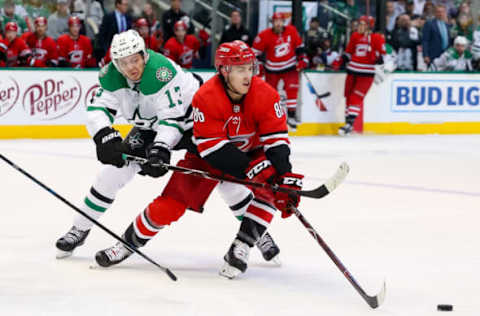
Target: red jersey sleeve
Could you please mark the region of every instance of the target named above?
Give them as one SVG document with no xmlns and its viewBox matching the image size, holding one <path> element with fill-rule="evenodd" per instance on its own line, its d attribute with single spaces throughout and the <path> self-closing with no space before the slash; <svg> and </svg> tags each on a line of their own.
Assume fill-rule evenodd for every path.
<svg viewBox="0 0 480 316">
<path fill-rule="evenodd" d="M 46 48 L 48 52 L 47 55 L 46 59 L 47 61 L 50 60 L 54 65 L 58 64 L 58 56 L 57 45 L 55 41 L 51 38 L 46 37 L 48 39 Z"/>
<path fill-rule="evenodd" d="M 266 35 L 265 31 L 262 31 L 262 32 L 258 34 L 254 40 L 252 47 L 254 51 L 257 56 L 259 55 L 266 50 L 266 41 L 265 39 Z"/>
<path fill-rule="evenodd" d="M 218 150 L 228 143 L 230 143 L 223 128 L 225 123 L 220 113 L 212 103 L 208 104 L 203 96 L 197 93 L 192 100 L 194 124 L 193 131 L 197 148 L 201 157 L 204 157 Z"/>
<path fill-rule="evenodd" d="M 272 88 L 262 81 L 262 85 L 266 86 L 258 90 L 262 92 L 261 102 L 258 103 L 262 105 L 257 107 L 255 113 L 259 136 L 260 144 L 264 149 L 266 151 L 276 146 L 285 145 L 289 146 L 290 143 L 288 137 L 288 130 L 286 122 L 286 115 L 284 110 L 280 103 L 280 98 L 277 92 Z"/>
<path fill-rule="evenodd" d="M 351 59 L 351 57 L 355 52 L 355 48 L 357 40 L 359 34 L 355 32 L 354 32 L 351 37 L 349 41 L 345 50 L 345 52 Z"/>
<path fill-rule="evenodd" d="M 388 53 L 386 53 L 385 40 L 384 36 L 381 34 L 375 33 L 372 35 L 373 39 L 373 49 L 376 53 L 377 56 L 375 57 L 379 58 L 380 56 L 384 56 Z"/>
</svg>

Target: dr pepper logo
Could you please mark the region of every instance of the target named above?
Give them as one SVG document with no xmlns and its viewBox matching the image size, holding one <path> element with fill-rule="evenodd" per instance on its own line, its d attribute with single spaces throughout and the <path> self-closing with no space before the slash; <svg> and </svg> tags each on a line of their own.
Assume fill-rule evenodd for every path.
<svg viewBox="0 0 480 316">
<path fill-rule="evenodd" d="M 82 92 L 81 86 L 77 79 L 70 77 L 64 77 L 60 79 L 47 79 L 34 84 L 27 88 L 23 96 L 23 108 L 30 117 L 42 120 L 50 120 L 58 118 L 65 115 L 74 109 L 80 100 Z"/>
<path fill-rule="evenodd" d="M 13 78 L 9 77 L 0 78 L 0 117 L 4 115 L 13 108 L 18 100 L 20 92 L 19 93 L 19 88 L 18 84 Z"/>
</svg>

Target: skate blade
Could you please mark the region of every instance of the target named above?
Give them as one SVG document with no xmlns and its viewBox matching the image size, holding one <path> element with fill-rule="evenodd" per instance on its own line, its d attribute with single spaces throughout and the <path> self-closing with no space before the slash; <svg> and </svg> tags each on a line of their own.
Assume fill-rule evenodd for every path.
<svg viewBox="0 0 480 316">
<path fill-rule="evenodd" d="M 225 262 L 223 266 L 219 272 L 219 276 L 220 275 L 229 279 L 233 279 L 235 278 L 242 273 L 240 270 L 232 266 Z"/>
<path fill-rule="evenodd" d="M 56 259 L 63 259 L 69 257 L 73 254 L 73 251 L 65 251 L 58 249 L 57 248 Z"/>
<path fill-rule="evenodd" d="M 280 267 L 282 264 L 281 260 L 280 259 L 279 255 L 276 255 L 276 256 L 272 258 L 272 259 L 267 262 L 269 262 L 275 265 L 276 266 Z"/>
</svg>

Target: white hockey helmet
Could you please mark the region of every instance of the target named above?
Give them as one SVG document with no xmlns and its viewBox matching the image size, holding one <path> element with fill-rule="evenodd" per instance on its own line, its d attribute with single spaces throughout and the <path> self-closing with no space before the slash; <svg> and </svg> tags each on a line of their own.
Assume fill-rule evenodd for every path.
<svg viewBox="0 0 480 316">
<path fill-rule="evenodd" d="M 110 50 L 111 58 L 116 68 L 120 71 L 117 61 L 120 58 L 126 57 L 137 53 L 141 53 L 144 57 L 146 62 L 148 58 L 148 55 L 146 51 L 145 42 L 143 38 L 139 35 L 137 31 L 130 29 L 130 30 L 114 35 L 111 45 Z"/>
<path fill-rule="evenodd" d="M 469 42 L 467 38 L 463 36 L 457 36 L 454 41 L 454 45 L 460 44 L 458 45 L 463 45 L 467 46 Z"/>
</svg>

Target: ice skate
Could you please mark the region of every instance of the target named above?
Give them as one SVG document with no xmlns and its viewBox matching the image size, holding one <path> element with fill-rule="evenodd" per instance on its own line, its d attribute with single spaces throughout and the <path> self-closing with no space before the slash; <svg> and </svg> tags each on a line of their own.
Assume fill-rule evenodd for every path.
<svg viewBox="0 0 480 316">
<path fill-rule="evenodd" d="M 339 128 L 338 133 L 338 135 L 343 136 L 350 135 L 352 133 L 353 127 L 351 124 L 348 123 L 343 126 Z"/>
<path fill-rule="evenodd" d="M 263 257 L 266 261 L 271 262 L 277 265 L 281 265 L 281 262 L 279 256 L 280 250 L 269 233 L 267 231 L 256 243 L 257 248 L 259 249 L 262 254 Z"/>
<path fill-rule="evenodd" d="M 83 244 L 90 231 L 90 230 L 83 231 L 73 226 L 65 235 L 58 239 L 56 243 L 57 253 L 56 258 L 59 259 L 65 258 L 71 256 L 74 250 L 79 246 Z"/>
<path fill-rule="evenodd" d="M 233 279 L 242 273 L 246 271 L 247 267 L 250 249 L 249 245 L 237 239 L 235 239 L 226 255 L 224 257 L 225 262 L 219 273 L 220 275 L 230 279 Z"/>
<path fill-rule="evenodd" d="M 117 264 L 123 261 L 134 253 L 129 250 L 121 243 L 117 242 L 114 246 L 97 252 L 95 256 L 95 259 L 98 265 L 102 267 L 109 267 L 113 265 Z"/>
</svg>

